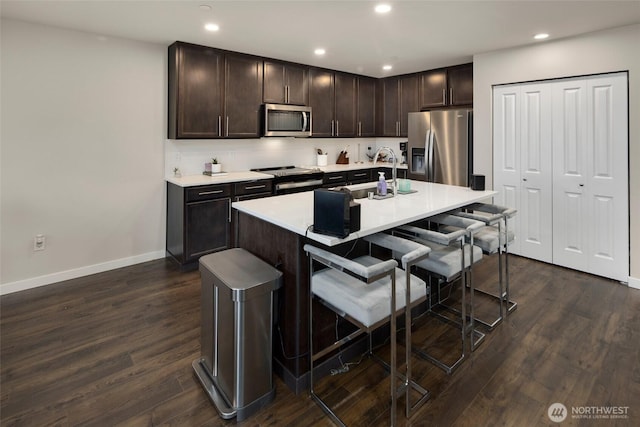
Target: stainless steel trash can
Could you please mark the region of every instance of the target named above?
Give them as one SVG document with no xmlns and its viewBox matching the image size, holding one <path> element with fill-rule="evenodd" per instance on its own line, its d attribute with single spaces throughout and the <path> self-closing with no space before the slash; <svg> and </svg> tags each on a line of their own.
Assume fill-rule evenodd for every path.
<svg viewBox="0 0 640 427">
<path fill-rule="evenodd" d="M 201 277 L 201 357 L 192 363 L 193 370 L 223 419 L 235 418 L 240 421 L 248 417 L 273 400 L 276 394 L 272 379 L 272 333 L 274 292 L 282 285 L 282 273 L 244 249 L 235 248 L 201 257 L 199 262 Z"/>
</svg>

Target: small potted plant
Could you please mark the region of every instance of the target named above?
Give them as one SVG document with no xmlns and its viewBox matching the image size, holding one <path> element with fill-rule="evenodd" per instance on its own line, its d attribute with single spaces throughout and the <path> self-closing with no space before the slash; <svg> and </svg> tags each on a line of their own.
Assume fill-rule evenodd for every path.
<svg viewBox="0 0 640 427">
<path fill-rule="evenodd" d="M 211 161 L 211 172 L 214 173 L 220 173 L 222 169 L 222 165 L 219 163 L 218 162 L 217 158 L 212 158 Z"/>
<path fill-rule="evenodd" d="M 178 167 L 174 167 L 173 171 L 174 173 L 174 177 L 178 178 L 182 177 L 182 175 L 180 169 Z"/>
</svg>

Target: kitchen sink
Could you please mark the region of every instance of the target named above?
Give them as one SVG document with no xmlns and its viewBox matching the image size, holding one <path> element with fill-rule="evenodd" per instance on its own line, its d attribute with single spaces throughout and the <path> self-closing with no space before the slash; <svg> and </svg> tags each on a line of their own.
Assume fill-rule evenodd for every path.
<svg viewBox="0 0 640 427">
<path fill-rule="evenodd" d="M 362 188 L 364 189 L 351 190 L 351 194 L 354 200 L 355 199 L 360 199 L 367 198 L 369 192 L 373 192 L 375 196 L 377 189 L 376 185 L 375 187 Z M 389 197 L 393 195 L 393 190 L 389 188 L 387 190 L 387 197 Z"/>
</svg>

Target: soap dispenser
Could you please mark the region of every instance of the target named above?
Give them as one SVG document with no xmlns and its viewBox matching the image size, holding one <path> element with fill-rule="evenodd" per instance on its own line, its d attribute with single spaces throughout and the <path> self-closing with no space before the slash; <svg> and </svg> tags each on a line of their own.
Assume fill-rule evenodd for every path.
<svg viewBox="0 0 640 427">
<path fill-rule="evenodd" d="M 387 194 L 387 184 L 385 178 L 385 173 L 383 172 L 379 172 L 379 180 L 377 184 L 377 195 L 380 196 L 386 196 Z"/>
</svg>

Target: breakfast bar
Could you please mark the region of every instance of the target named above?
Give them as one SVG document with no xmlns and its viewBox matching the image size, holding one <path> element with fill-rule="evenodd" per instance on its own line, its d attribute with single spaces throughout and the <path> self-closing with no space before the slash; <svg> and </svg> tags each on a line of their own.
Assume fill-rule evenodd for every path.
<svg viewBox="0 0 640 427">
<path fill-rule="evenodd" d="M 308 336 L 309 262 L 303 248 L 306 243 L 311 243 L 341 255 L 351 252 L 360 238 L 407 224 L 480 201 L 489 201 L 496 191 L 474 191 L 469 188 L 410 180 L 411 192 L 380 200 L 365 198 L 354 200 L 361 204 L 361 229 L 343 238 L 313 233 L 313 191 L 238 202 L 232 204 L 236 221 L 235 229 L 237 246 L 245 249 L 283 272 L 283 286 L 276 297 L 274 337 L 273 347 L 275 371 L 291 389 L 298 393 L 306 389 L 309 362 L 308 355 Z M 322 318 L 322 311 L 317 312 L 314 304 L 314 320 L 318 314 L 317 324 L 326 325 L 317 335 L 321 341 L 325 335 L 329 341 L 333 336 L 334 320 L 330 313 L 326 312 L 326 323 Z M 366 183 L 347 187 L 354 192 L 370 188 L 376 183 Z"/>
</svg>

